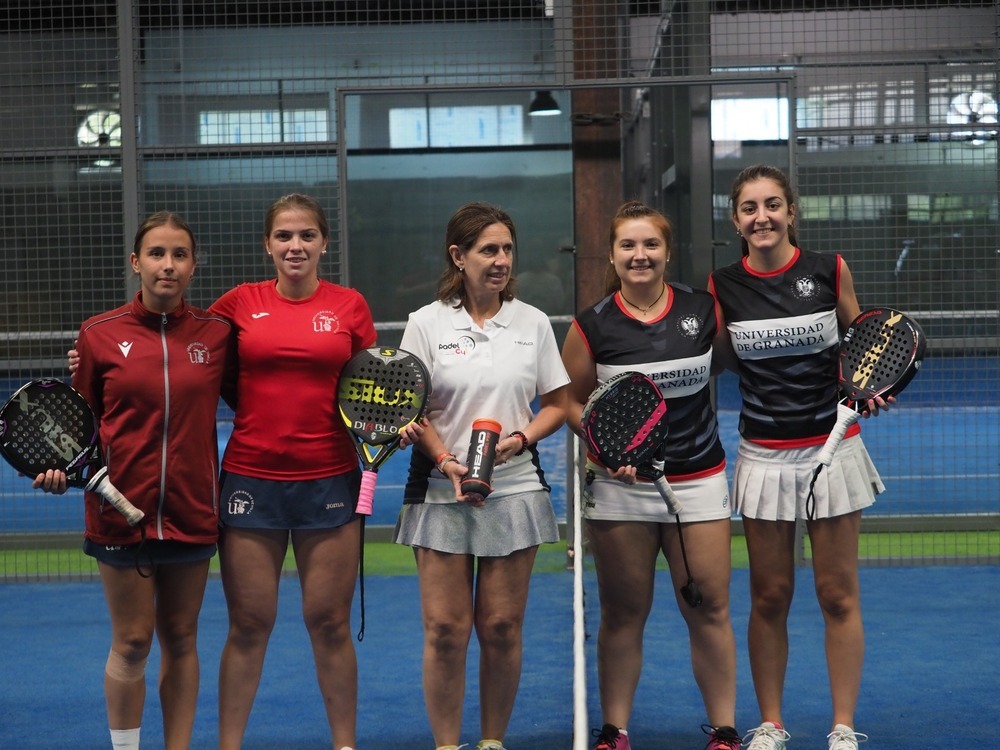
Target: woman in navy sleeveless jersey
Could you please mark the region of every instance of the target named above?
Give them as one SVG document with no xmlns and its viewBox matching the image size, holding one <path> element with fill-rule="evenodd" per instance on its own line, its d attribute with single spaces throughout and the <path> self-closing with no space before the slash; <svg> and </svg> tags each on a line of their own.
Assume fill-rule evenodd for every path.
<svg viewBox="0 0 1000 750">
<path fill-rule="evenodd" d="M 611 225 L 607 297 L 577 315 L 563 346 L 563 359 L 572 380 L 568 425 L 579 434 L 582 411 L 593 389 L 618 373 L 632 370 L 644 372 L 657 382 L 667 402 L 669 424 L 664 471 L 684 507 L 680 514 L 690 567 L 704 598 L 701 606 L 691 607 L 677 592 L 687 582 L 676 520 L 651 482 L 637 481 L 636 467 L 623 467 L 613 474 L 589 456 L 583 510 L 597 574 L 602 613 L 598 638 L 598 671 L 603 721 L 595 749 L 629 750 L 631 741 L 627 728 L 643 661 L 643 631 L 652 606 L 655 564 L 661 551 L 669 562 L 679 609 L 688 626 L 693 668 L 706 708 L 710 750 L 735 750 L 740 744 L 735 728 L 735 643 L 729 616 L 730 547 L 730 507 L 724 455 L 709 389 L 717 321 L 714 301 L 709 293 L 664 281 L 672 234 L 670 223 L 659 213 L 634 200 L 620 207 Z"/>
<path fill-rule="evenodd" d="M 805 505 L 818 453 L 836 421 L 838 394 L 836 359 L 841 333 L 860 312 L 849 268 L 839 255 L 811 253 L 798 248 L 795 235 L 796 203 L 787 177 L 778 169 L 763 165 L 746 168 L 736 179 L 731 194 L 733 222 L 742 240 L 744 259 L 712 273 L 710 285 L 726 324 L 716 346 L 738 373 L 743 400 L 740 421 L 741 440 L 734 474 L 733 499 L 743 517 L 750 562 L 751 610 L 748 632 L 749 657 L 762 723 L 747 736 L 750 750 L 784 750 L 790 737 L 782 721 L 782 694 L 788 655 L 787 619 L 794 591 L 794 551 L 796 520 L 806 518 Z M 864 736 L 854 731 L 854 714 L 859 692 L 864 646 L 858 576 L 858 542 L 862 509 L 871 505 L 883 486 L 854 425 L 816 485 L 814 519 L 806 521 L 812 548 L 816 595 L 825 620 L 828 668 L 833 706 L 829 750 L 853 750 Z M 881 399 L 869 403 L 869 414 L 887 406 Z"/>
</svg>

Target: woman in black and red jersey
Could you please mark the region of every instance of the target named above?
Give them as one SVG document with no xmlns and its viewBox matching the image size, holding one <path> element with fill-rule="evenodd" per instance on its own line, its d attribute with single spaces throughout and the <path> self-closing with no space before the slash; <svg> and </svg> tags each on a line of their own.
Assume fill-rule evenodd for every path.
<svg viewBox="0 0 1000 750">
<path fill-rule="evenodd" d="M 858 544 L 862 509 L 873 504 L 883 485 L 854 425 L 815 486 L 815 512 L 807 517 L 806 502 L 818 453 L 835 423 L 838 394 L 836 357 L 841 334 L 860 312 L 849 269 L 840 255 L 801 251 L 795 239 L 796 204 L 788 178 L 775 167 L 759 165 L 742 170 L 731 191 L 732 220 L 742 241 L 744 259 L 713 272 L 709 283 L 725 323 L 715 349 L 727 353 L 739 378 L 743 401 L 740 419 L 740 440 L 733 484 L 733 500 L 743 519 L 749 555 L 751 607 L 747 646 L 762 723 L 747 735 L 750 750 L 784 750 L 790 737 L 782 722 L 782 695 L 788 655 L 787 620 L 795 584 L 794 550 L 796 521 L 805 518 L 811 543 L 816 595 L 825 620 L 827 657 L 833 712 L 828 743 L 830 750 L 854 750 L 865 736 L 854 732 L 854 713 L 859 693 L 864 647 L 858 575 Z M 882 398 L 869 402 L 865 417 L 887 407 Z"/>
<path fill-rule="evenodd" d="M 161 211 L 148 217 L 137 232 L 130 260 L 141 289 L 132 302 L 87 320 L 78 332 L 73 383 L 94 409 L 111 481 L 146 515 L 139 529 L 129 526 L 122 515 L 96 493 L 85 492 L 85 553 L 96 558 L 112 624 L 112 643 L 103 678 L 112 746 L 117 750 L 137 749 L 145 695 L 145 667 L 155 631 L 160 648 L 159 692 L 163 716 L 165 748 L 179 750 L 190 745 L 199 686 L 199 664 L 196 645 L 199 613 L 218 536 L 218 451 L 216 417 L 231 331 L 229 322 L 188 305 L 183 297 L 196 268 L 196 242 L 190 227 L 176 214 Z M 53 492 L 65 492 L 65 474 L 50 471 L 37 477 L 34 485 Z"/>
<path fill-rule="evenodd" d="M 729 614 L 730 553 L 730 506 L 723 451 L 710 393 L 716 314 L 713 298 L 707 292 L 664 281 L 671 248 L 672 228 L 665 216 L 635 200 L 622 205 L 611 223 L 606 297 L 577 315 L 563 346 L 563 359 L 572 380 L 568 425 L 580 435 L 580 418 L 591 391 L 617 374 L 640 370 L 656 382 L 668 404 L 669 429 L 665 447 L 665 471 L 684 508 L 679 516 L 673 516 L 652 482 L 637 482 L 637 467 L 624 467 L 613 473 L 589 458 L 583 513 L 597 571 L 601 616 L 598 638 L 598 672 L 603 723 L 594 750 L 629 750 L 632 746 L 628 725 L 643 664 L 642 637 L 653 603 L 656 562 L 661 552 L 669 562 L 678 606 L 688 628 L 694 675 L 700 688 L 707 715 L 708 750 L 736 750 L 740 740 L 735 728 L 736 674 L 735 642 Z M 704 601 L 693 607 L 681 593 L 686 581 L 685 548 Z"/>
</svg>

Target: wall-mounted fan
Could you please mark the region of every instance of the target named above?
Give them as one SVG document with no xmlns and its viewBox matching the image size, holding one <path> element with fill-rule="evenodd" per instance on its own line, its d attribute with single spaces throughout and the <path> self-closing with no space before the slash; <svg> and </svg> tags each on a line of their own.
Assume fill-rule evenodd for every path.
<svg viewBox="0 0 1000 750">
<path fill-rule="evenodd" d="M 990 94 L 980 91 L 974 91 L 960 94 L 952 98 L 947 115 L 948 124 L 973 126 L 992 125 L 997 124 L 998 106 L 996 101 Z M 965 131 L 953 133 L 954 137 L 969 141 L 975 145 L 982 145 L 987 139 L 995 139 L 997 135 L 997 129 L 988 130 Z"/>
<path fill-rule="evenodd" d="M 118 147 L 122 146 L 121 115 L 115 110 L 96 110 L 87 114 L 77 131 L 77 144 L 84 147 Z"/>
</svg>

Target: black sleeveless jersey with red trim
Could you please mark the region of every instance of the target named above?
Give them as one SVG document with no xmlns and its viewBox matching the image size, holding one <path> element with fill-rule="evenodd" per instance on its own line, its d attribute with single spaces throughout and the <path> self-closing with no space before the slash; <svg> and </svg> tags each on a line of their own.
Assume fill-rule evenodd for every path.
<svg viewBox="0 0 1000 750">
<path fill-rule="evenodd" d="M 743 403 L 740 420 L 740 434 L 750 440 L 784 441 L 795 442 L 828 434 L 836 421 L 837 387 L 837 355 L 840 338 L 836 310 L 842 261 L 839 255 L 813 253 L 797 250 L 793 259 L 782 269 L 765 274 L 751 270 L 744 259 L 712 273 L 710 288 L 720 304 L 730 338 L 739 362 L 738 370 Z"/>
<path fill-rule="evenodd" d="M 666 442 L 665 472 L 668 477 L 695 474 L 717 468 L 725 458 L 711 401 L 709 385 L 711 371 L 712 343 L 717 327 L 713 298 L 708 293 L 675 283 L 670 283 L 671 299 L 667 309 L 656 320 L 640 321 L 624 310 L 617 294 L 606 297 L 577 316 L 574 323 L 596 364 L 598 382 L 602 383 L 620 372 L 640 371 L 652 378 L 660 388 L 668 406 L 668 434 Z"/>
</svg>

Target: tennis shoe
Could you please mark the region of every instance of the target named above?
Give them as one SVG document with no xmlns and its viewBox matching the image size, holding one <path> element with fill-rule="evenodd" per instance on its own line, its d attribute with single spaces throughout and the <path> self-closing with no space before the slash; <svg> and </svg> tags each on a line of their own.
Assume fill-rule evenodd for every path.
<svg viewBox="0 0 1000 750">
<path fill-rule="evenodd" d="M 727 726 L 715 727 L 708 725 L 702 725 L 702 731 L 710 736 L 709 742 L 706 746 L 705 750 L 738 750 L 742 747 L 741 739 L 735 728 Z"/>
<path fill-rule="evenodd" d="M 621 733 L 617 726 L 605 723 L 601 730 L 593 730 L 592 734 L 598 739 L 592 750 L 631 750 L 629 739 L 627 735 Z"/>
<path fill-rule="evenodd" d="M 743 740 L 748 750 L 785 750 L 787 743 L 790 739 L 790 735 L 781 727 L 771 722 L 763 722 L 762 724 L 749 732 Z"/>
<path fill-rule="evenodd" d="M 852 728 L 842 724 L 837 724 L 832 732 L 827 736 L 829 750 L 857 750 L 859 743 L 867 741 L 868 736 L 862 733 L 858 733 Z"/>
<path fill-rule="evenodd" d="M 495 740 L 482 740 L 476 745 L 476 750 L 506 750 L 501 743 Z"/>
</svg>

